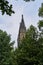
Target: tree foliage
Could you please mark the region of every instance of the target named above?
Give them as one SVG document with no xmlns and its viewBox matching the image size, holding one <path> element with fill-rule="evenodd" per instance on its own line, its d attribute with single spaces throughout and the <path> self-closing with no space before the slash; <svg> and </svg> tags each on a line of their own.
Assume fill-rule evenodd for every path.
<svg viewBox="0 0 43 65">
<path fill-rule="evenodd" d="M 43 19 L 43 3 L 42 3 L 40 8 L 39 9 L 39 14 L 38 12 L 39 17 L 42 17 Z M 43 28 L 43 20 L 39 20 L 38 24 L 39 30 L 43 31 L 42 30 L 41 28 Z"/>
<path fill-rule="evenodd" d="M 41 17 L 43 17 L 43 4 L 42 2 L 40 9 L 39 7 L 39 11 L 38 15 Z"/>
<path fill-rule="evenodd" d="M 12 9 L 12 5 L 9 5 L 9 2 L 6 0 L 0 0 L 0 9 L 2 13 L 2 15 L 4 15 L 6 11 L 6 14 L 11 16 L 12 12 L 13 14 L 14 12 Z"/>
<path fill-rule="evenodd" d="M 0 32 L 0 65 L 13 65 L 14 64 L 12 55 L 13 53 L 13 49 L 14 51 L 13 46 L 14 42 L 9 41 L 11 40 L 11 39 L 9 35 L 5 32 L 4 33 L 1 29 Z"/>
<path fill-rule="evenodd" d="M 37 30 L 34 26 L 29 26 L 31 27 L 27 30 L 25 38 L 23 39 L 21 43 L 22 43 L 18 49 L 16 49 L 14 53 L 15 57 L 15 64 L 18 65 L 43 65 L 43 38 L 39 35 L 37 34 L 39 34 Z"/>
<path fill-rule="evenodd" d="M 39 20 L 38 25 L 40 32 L 41 30 L 41 29 L 43 26 L 43 20 Z"/>
<path fill-rule="evenodd" d="M 2 13 L 3 16 L 5 13 L 10 16 L 11 16 L 12 13 L 16 13 L 12 10 L 12 5 L 9 5 L 9 2 L 6 0 L 0 0 L 0 9 Z M 31 1 L 35 1 L 33 0 L 23 0 L 26 2 Z"/>
</svg>

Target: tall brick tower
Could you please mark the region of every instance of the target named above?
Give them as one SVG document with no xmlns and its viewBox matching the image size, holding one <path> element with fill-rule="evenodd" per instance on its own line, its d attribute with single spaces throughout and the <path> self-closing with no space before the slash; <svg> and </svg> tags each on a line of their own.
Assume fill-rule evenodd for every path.
<svg viewBox="0 0 43 65">
<path fill-rule="evenodd" d="M 21 42 L 21 40 L 25 37 L 26 29 L 24 21 L 23 14 L 22 17 L 19 29 L 18 40 L 17 38 L 18 48 L 20 46 Z"/>
</svg>

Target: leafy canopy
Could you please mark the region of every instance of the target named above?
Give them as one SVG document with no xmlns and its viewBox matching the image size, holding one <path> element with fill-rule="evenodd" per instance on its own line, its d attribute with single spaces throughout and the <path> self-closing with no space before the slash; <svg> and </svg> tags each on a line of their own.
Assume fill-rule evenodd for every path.
<svg viewBox="0 0 43 65">
<path fill-rule="evenodd" d="M 39 34 L 37 30 L 34 26 L 31 25 L 29 29 L 27 30 L 25 38 L 21 41 L 21 45 L 16 49 L 14 53 L 15 59 L 15 64 L 18 65 L 43 65 L 43 38 L 39 35 L 37 34 Z"/>
<path fill-rule="evenodd" d="M 43 17 L 43 4 L 42 2 L 40 9 L 39 7 L 39 11 L 38 15 L 41 17 Z"/>
<path fill-rule="evenodd" d="M 2 31 L 1 29 L 0 32 L 0 65 L 13 65 L 14 64 L 12 56 L 13 54 L 14 49 L 13 48 L 14 42 L 11 42 L 11 38 L 10 37 L 7 33 Z"/>
<path fill-rule="evenodd" d="M 43 34 L 43 20 L 42 18 L 42 20 L 39 20 L 38 25 L 40 32 L 41 30 Z M 43 4 L 42 2 L 40 9 L 39 7 L 39 14 L 38 12 L 39 17 L 42 17 L 43 18 Z"/>
<path fill-rule="evenodd" d="M 4 15 L 6 11 L 6 14 L 11 16 L 12 12 L 13 14 L 14 12 L 12 9 L 12 5 L 9 5 L 9 2 L 6 0 L 0 0 L 0 9 L 2 13 L 2 15 Z"/>
<path fill-rule="evenodd" d="M 0 9 L 2 13 L 3 16 L 5 13 L 10 16 L 11 16 L 12 13 L 16 13 L 12 10 L 12 5 L 9 5 L 9 2 L 6 0 L 0 0 Z M 23 0 L 27 2 L 30 1 L 35 1 L 33 0 Z"/>
</svg>

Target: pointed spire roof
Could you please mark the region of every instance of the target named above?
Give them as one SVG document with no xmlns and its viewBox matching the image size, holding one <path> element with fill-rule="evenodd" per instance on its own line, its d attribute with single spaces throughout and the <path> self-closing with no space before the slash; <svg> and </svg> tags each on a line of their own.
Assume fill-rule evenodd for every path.
<svg viewBox="0 0 43 65">
<path fill-rule="evenodd" d="M 25 29 L 26 30 L 25 24 L 24 21 L 23 14 L 22 17 L 20 25 L 20 29 Z"/>
<path fill-rule="evenodd" d="M 24 21 L 23 14 L 22 17 L 19 29 L 18 39 L 19 39 L 20 33 L 20 32 L 24 32 L 22 31 L 23 29 L 26 33 L 26 29 Z"/>
<path fill-rule="evenodd" d="M 18 44 L 19 47 L 20 37 L 20 33 L 24 33 L 25 35 L 26 29 L 24 21 L 23 14 L 22 16 L 21 23 L 20 22 L 19 32 L 17 40 Z"/>
</svg>

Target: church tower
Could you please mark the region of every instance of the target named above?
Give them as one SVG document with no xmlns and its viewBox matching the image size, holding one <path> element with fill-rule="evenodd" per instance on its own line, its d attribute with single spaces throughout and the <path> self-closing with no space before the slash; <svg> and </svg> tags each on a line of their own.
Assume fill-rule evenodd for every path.
<svg viewBox="0 0 43 65">
<path fill-rule="evenodd" d="M 24 21 L 23 14 L 22 17 L 19 29 L 18 40 L 17 38 L 18 48 L 20 46 L 21 42 L 21 40 L 25 37 L 26 29 Z"/>
</svg>

